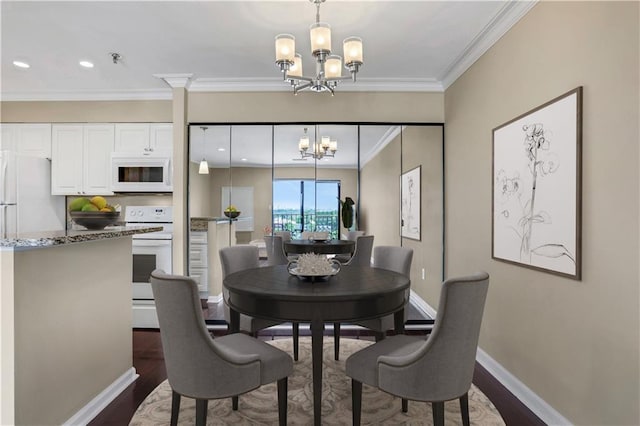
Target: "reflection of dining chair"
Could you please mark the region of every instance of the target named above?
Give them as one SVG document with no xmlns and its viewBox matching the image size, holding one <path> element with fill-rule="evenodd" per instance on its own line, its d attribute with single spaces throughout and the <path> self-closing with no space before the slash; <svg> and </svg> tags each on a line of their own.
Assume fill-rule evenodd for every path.
<svg viewBox="0 0 640 426">
<path fill-rule="evenodd" d="M 221 262 L 223 279 L 228 275 L 240 271 L 260 267 L 257 247 L 249 245 L 236 245 L 222 248 L 219 252 Z M 239 329 L 248 332 L 256 338 L 258 331 L 281 323 L 281 322 L 262 319 L 249 316 L 244 314 L 240 314 L 240 320 Z M 228 292 L 223 286 L 224 312 L 225 319 L 230 325 L 230 309 L 228 305 Z M 294 324 L 293 336 L 294 338 L 294 359 L 298 360 L 298 335 L 297 324 Z"/>
<path fill-rule="evenodd" d="M 151 275 L 151 284 L 155 301 L 168 380 L 172 390 L 171 425 L 177 425 L 181 399 L 181 395 L 196 399 L 196 425 L 206 425 L 208 400 L 232 397 L 255 389 L 262 385 L 277 381 L 279 424 L 284 426 L 287 421 L 287 385 L 288 377 L 293 371 L 293 363 L 288 355 L 275 347 L 243 334 L 232 334 L 212 339 L 206 327 L 201 307 L 197 285 L 191 278 L 166 274 L 157 268 Z"/>
<path fill-rule="evenodd" d="M 273 233 L 274 236 L 278 236 L 282 237 L 282 240 L 285 241 L 291 241 L 291 232 L 289 231 L 277 231 Z"/>
<path fill-rule="evenodd" d="M 350 260 L 345 264 L 349 265 L 353 265 L 368 266 L 371 264 L 371 256 L 373 247 L 374 239 L 373 235 L 362 236 L 358 236 L 355 241 L 355 250 L 353 255 Z"/>
<path fill-rule="evenodd" d="M 469 426 L 468 393 L 472 381 L 480 329 L 489 281 L 488 273 L 479 273 L 471 276 L 447 280 L 442 285 L 439 304 L 433 330 L 427 338 L 420 336 L 396 335 L 383 340 L 353 354 L 346 360 L 346 374 L 352 378 L 353 425 L 360 425 L 360 418 L 363 383 L 402 398 L 402 411 L 407 412 L 407 399 L 432 402 L 433 425 L 444 425 L 444 401 L 459 399 L 463 423 Z"/>
<path fill-rule="evenodd" d="M 354 255 L 344 264 L 349 265 L 370 266 L 371 262 L 371 256 L 374 238 L 373 234 L 368 236 L 358 236 L 356 239 Z M 333 325 L 334 343 L 334 356 L 335 360 L 339 360 L 340 323 L 335 321 Z"/>
<path fill-rule="evenodd" d="M 287 264 L 289 261 L 284 251 L 283 244 L 283 238 L 280 236 L 265 236 L 264 241 L 266 246 L 267 260 L 267 264 L 270 266 L 282 264 Z"/>
<path fill-rule="evenodd" d="M 349 241 L 356 241 L 357 237 L 365 235 L 365 231 L 348 231 L 347 233 L 343 234 L 342 235 L 343 239 Z M 335 259 L 342 263 L 346 263 L 351 259 L 352 255 L 350 254 L 339 254 L 334 257 L 334 259 Z"/>
<path fill-rule="evenodd" d="M 410 278 L 410 274 L 413 254 L 413 249 L 399 246 L 378 246 L 373 249 L 373 259 L 372 267 L 396 272 Z M 376 331 L 376 341 L 382 340 L 386 336 L 386 331 L 394 329 L 394 315 L 388 315 L 384 317 L 361 321 L 357 321 L 354 323 L 367 328 Z M 404 321 L 406 322 L 408 315 L 408 311 L 405 307 L 404 312 Z M 408 299 L 409 290 L 407 290 L 407 297 Z"/>
</svg>

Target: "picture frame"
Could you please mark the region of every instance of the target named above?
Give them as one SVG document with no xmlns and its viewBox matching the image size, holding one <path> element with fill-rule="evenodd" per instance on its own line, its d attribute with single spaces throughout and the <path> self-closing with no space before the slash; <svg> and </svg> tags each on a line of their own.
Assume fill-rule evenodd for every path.
<svg viewBox="0 0 640 426">
<path fill-rule="evenodd" d="M 417 166 L 401 175 L 401 237 L 421 241 L 421 166 Z"/>
<path fill-rule="evenodd" d="M 581 280 L 581 169 L 582 133 L 582 87 L 578 87 L 493 129 L 492 140 L 492 258 L 501 261 L 578 280 Z"/>
</svg>

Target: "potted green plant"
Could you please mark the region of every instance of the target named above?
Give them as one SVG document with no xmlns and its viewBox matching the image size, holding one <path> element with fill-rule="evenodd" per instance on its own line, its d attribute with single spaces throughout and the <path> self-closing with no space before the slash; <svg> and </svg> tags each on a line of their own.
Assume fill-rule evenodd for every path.
<svg viewBox="0 0 640 426">
<path fill-rule="evenodd" d="M 342 223 L 345 229 L 350 229 L 353 225 L 353 205 L 356 203 L 350 197 L 346 197 L 344 201 L 340 200 L 341 209 L 341 213 Z"/>
</svg>

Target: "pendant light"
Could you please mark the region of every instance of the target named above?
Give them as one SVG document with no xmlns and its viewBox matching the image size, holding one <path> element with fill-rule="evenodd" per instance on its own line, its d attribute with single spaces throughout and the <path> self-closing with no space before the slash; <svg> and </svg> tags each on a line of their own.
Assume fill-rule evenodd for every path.
<svg viewBox="0 0 640 426">
<path fill-rule="evenodd" d="M 209 174 L 209 166 L 207 161 L 204 155 L 205 155 L 206 145 L 206 136 L 205 138 L 207 128 L 209 127 L 203 126 L 201 128 L 203 131 L 203 158 L 200 163 L 199 168 L 199 174 Z"/>
</svg>

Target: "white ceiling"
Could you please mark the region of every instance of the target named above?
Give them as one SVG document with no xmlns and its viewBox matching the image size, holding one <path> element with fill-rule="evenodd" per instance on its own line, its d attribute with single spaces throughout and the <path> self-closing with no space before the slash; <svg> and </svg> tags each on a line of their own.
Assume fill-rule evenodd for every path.
<svg viewBox="0 0 640 426">
<path fill-rule="evenodd" d="M 289 90 L 274 63 L 274 36 L 286 32 L 296 36 L 297 51 L 302 54 L 306 73 L 312 72 L 308 26 L 315 21 L 315 7 L 308 0 L 274 1 L 54 1 L 3 1 L 1 5 L 1 94 L 3 100 L 92 99 L 170 99 L 171 93 L 166 83 L 153 75 L 192 73 L 190 90 Z M 329 0 L 321 6 L 321 20 L 331 23 L 333 47 L 341 56 L 341 40 L 352 35 L 362 36 L 364 44 L 364 63 L 356 83 L 345 82 L 337 90 L 387 90 L 442 91 L 461 74 L 531 8 L 534 2 L 505 1 L 371 1 Z M 32 66 L 28 69 L 18 69 L 11 64 L 16 59 L 26 60 Z M 84 69 L 77 64 L 82 59 L 92 60 L 96 66 L 92 69 Z M 110 52 L 118 52 L 123 58 L 117 65 L 112 62 Z"/>
</svg>

